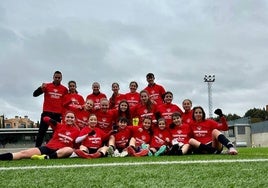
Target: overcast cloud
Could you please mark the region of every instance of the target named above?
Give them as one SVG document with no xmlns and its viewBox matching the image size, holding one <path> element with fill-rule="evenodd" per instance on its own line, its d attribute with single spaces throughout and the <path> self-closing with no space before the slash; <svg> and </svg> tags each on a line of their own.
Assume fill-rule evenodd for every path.
<svg viewBox="0 0 268 188">
<path fill-rule="evenodd" d="M 267 64 L 268 56 L 268 1 L 262 0 L 219 1 L 209 0 L 204 1 L 174 0 L 163 1 L 155 0 L 115 1 L 105 0 L 78 1 L 64 0 L 26 0 L 22 1 L 12 0 L 2 0 L 0 4 L 0 63 L 1 67 L 0 80 L 0 113 L 11 119 L 15 115 L 21 116 L 28 115 L 33 121 L 38 121 L 42 110 L 43 96 L 34 99 L 32 92 L 44 82 L 51 82 L 54 71 L 59 69 L 63 74 L 63 84 L 66 85 L 69 80 L 77 81 L 79 92 L 85 97 L 92 92 L 91 85 L 95 80 L 101 83 L 101 91 L 111 97 L 111 86 L 112 82 L 119 82 L 122 93 L 129 92 L 128 85 L 133 79 L 139 83 L 139 90 L 143 89 L 147 83 L 145 77 L 148 72 L 154 72 L 157 82 L 174 93 L 174 102 L 180 106 L 183 99 L 188 98 L 192 99 L 194 105 L 202 105 L 208 114 L 208 98 L 207 85 L 203 79 L 205 74 L 216 74 L 216 80 L 212 87 L 213 108 L 222 108 L 224 112 L 243 116 L 248 109 L 255 108 L 263 108 L 268 103 L 267 99 L 268 87 L 267 78 L 268 68 Z"/>
</svg>

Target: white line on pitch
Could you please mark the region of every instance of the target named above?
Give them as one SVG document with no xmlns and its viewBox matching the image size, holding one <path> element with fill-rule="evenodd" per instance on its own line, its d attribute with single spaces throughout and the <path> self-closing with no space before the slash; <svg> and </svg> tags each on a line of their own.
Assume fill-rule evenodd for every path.
<svg viewBox="0 0 268 188">
<path fill-rule="evenodd" d="M 44 169 L 63 168 L 76 168 L 95 167 L 99 167 L 118 166 L 130 166 L 149 165 L 162 165 L 181 164 L 195 164 L 214 163 L 227 163 L 246 162 L 264 162 L 268 161 L 268 159 L 235 159 L 231 160 L 203 160 L 183 161 L 169 161 L 149 162 L 132 162 L 112 163 L 108 163 L 88 164 L 81 164 L 65 165 L 37 166 L 26 166 L 6 167 L 0 167 L 0 171 L 3 170 L 23 170 L 40 169 Z"/>
</svg>

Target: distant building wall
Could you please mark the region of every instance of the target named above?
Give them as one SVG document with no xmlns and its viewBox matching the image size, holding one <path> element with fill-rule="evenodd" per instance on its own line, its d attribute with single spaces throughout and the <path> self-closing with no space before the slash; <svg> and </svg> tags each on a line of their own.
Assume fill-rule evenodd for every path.
<svg viewBox="0 0 268 188">
<path fill-rule="evenodd" d="M 268 147 L 268 134 L 267 132 L 265 133 L 260 133 L 252 134 L 252 146 L 255 147 Z"/>
<path fill-rule="evenodd" d="M 16 118 L 12 118 L 8 119 L 6 118 L 4 121 L 4 128 L 32 128 L 36 127 L 33 121 L 28 118 L 28 116 L 21 117 L 17 116 L 14 117 Z"/>
</svg>

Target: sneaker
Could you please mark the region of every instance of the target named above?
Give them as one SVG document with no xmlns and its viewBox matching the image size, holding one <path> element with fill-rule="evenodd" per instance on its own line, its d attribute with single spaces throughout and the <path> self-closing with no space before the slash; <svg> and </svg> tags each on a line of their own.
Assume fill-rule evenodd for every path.
<svg viewBox="0 0 268 188">
<path fill-rule="evenodd" d="M 139 157 L 146 156 L 148 155 L 149 151 L 148 149 L 142 149 L 141 151 L 134 154 L 135 157 Z"/>
<path fill-rule="evenodd" d="M 228 150 L 228 154 L 231 155 L 237 155 L 238 154 L 237 150 L 233 147 L 230 147 Z"/>
<path fill-rule="evenodd" d="M 129 146 L 127 148 L 128 155 L 131 156 L 135 156 L 136 151 L 135 150 L 133 147 Z"/>
<path fill-rule="evenodd" d="M 128 152 L 124 150 L 124 151 L 121 152 L 120 157 L 124 157 L 128 156 Z"/>
<path fill-rule="evenodd" d="M 30 159 L 37 160 L 41 160 L 48 159 L 47 155 L 34 155 L 30 157 L 32 158 Z"/>
<path fill-rule="evenodd" d="M 149 144 L 145 144 L 144 142 L 141 146 L 142 149 L 149 149 Z"/>
<path fill-rule="evenodd" d="M 153 153 L 149 150 L 148 152 L 148 156 L 153 156 Z"/>
<path fill-rule="evenodd" d="M 166 146 L 164 145 L 162 145 L 159 149 L 159 150 L 153 155 L 158 156 L 162 154 L 166 151 Z"/>
<path fill-rule="evenodd" d="M 114 150 L 112 146 L 109 146 L 108 151 L 107 149 L 108 157 L 113 157 L 114 155 Z"/>
<path fill-rule="evenodd" d="M 120 152 L 116 149 L 114 152 L 113 157 L 120 157 Z"/>
<path fill-rule="evenodd" d="M 80 158 L 86 158 L 87 159 L 92 157 L 87 153 L 79 149 L 76 149 L 75 152 Z"/>
<path fill-rule="evenodd" d="M 74 152 L 68 157 L 71 158 L 75 158 L 80 157 Z"/>
</svg>

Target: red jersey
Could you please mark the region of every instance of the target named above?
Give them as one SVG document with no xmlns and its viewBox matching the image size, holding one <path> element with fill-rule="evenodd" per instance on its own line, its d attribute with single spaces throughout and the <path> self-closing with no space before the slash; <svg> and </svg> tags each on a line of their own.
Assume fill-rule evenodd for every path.
<svg viewBox="0 0 268 188">
<path fill-rule="evenodd" d="M 135 138 L 136 142 L 135 146 L 137 147 L 142 145 L 143 143 L 148 144 L 149 144 L 151 139 L 151 135 L 150 131 L 145 129 L 141 126 L 129 126 L 129 127 L 131 130 L 132 137 Z"/>
<path fill-rule="evenodd" d="M 101 128 L 104 132 L 108 133 L 112 130 L 113 122 L 113 111 L 111 110 L 107 110 L 109 111 L 104 112 L 101 110 L 97 110 L 95 114 L 96 114 L 98 122 L 97 125 L 97 127 Z"/>
<path fill-rule="evenodd" d="M 75 111 L 76 118 L 76 122 L 77 126 L 81 129 L 84 127 L 88 126 L 88 122 L 89 114 L 90 116 L 91 112 L 87 111 L 83 109 L 81 110 L 79 110 Z"/>
<path fill-rule="evenodd" d="M 207 119 L 201 122 L 192 121 L 192 122 L 190 125 L 193 132 L 193 138 L 195 138 L 195 139 L 203 144 L 207 144 L 211 142 L 212 142 L 212 132 L 215 128 L 216 129 L 223 131 L 227 131 L 228 130 L 228 126 L 225 117 L 221 117 L 221 121 L 222 123 L 220 124 L 217 122 L 211 119 Z"/>
<path fill-rule="evenodd" d="M 63 110 L 63 97 L 68 93 L 68 89 L 64 86 L 60 84 L 61 85 L 56 85 L 52 83 L 46 83 L 45 87 L 43 89 L 44 94 L 43 111 L 50 112 L 58 113 L 61 114 Z"/>
<path fill-rule="evenodd" d="M 112 96 L 109 100 L 109 103 L 110 109 L 118 109 L 118 107 L 119 103 L 123 100 L 125 100 L 125 95 L 123 94 L 118 94 L 115 98 L 113 103 L 112 101 Z"/>
<path fill-rule="evenodd" d="M 153 133 L 150 143 L 150 147 L 152 147 L 158 149 L 163 145 L 166 145 L 167 144 L 166 140 L 169 139 L 167 140 L 171 141 L 171 136 L 169 130 L 166 128 L 162 130 L 158 128 L 160 127 L 156 127 L 153 129 Z"/>
<path fill-rule="evenodd" d="M 57 123 L 57 125 L 56 126 L 52 126 L 52 128 L 54 131 L 52 138 L 49 141 L 46 145 L 46 147 L 51 148 L 49 149 L 57 150 L 64 147 L 69 147 L 73 148 L 74 146 L 75 140 L 78 136 L 80 131 L 79 130 L 78 128 L 74 126 L 70 126 L 65 124 Z"/>
<path fill-rule="evenodd" d="M 146 106 L 140 103 L 132 109 L 132 117 L 135 118 L 135 117 L 139 118 L 139 123 L 137 124 L 142 125 L 143 118 L 145 117 L 149 117 L 153 120 L 157 119 L 155 117 L 156 109 L 156 105 L 153 104 L 152 107 L 153 108 L 149 111 Z"/>
<path fill-rule="evenodd" d="M 115 140 L 115 144 L 116 148 L 124 149 L 125 148 L 128 146 L 128 143 L 131 137 L 131 131 L 129 126 L 127 126 L 123 129 L 118 128 L 120 129 L 118 131 L 115 135 L 114 133 Z"/>
<path fill-rule="evenodd" d="M 127 101 L 129 105 L 129 107 L 133 107 L 139 104 L 140 100 L 140 94 L 138 92 L 132 93 L 130 92 L 125 94 L 125 98 Z"/>
<path fill-rule="evenodd" d="M 84 110 L 86 109 L 84 108 L 76 108 L 79 106 L 74 105 L 70 105 L 70 107 L 69 107 L 72 112 L 74 112 L 76 119 L 76 124 L 80 130 L 86 126 L 88 126 L 88 119 L 90 114 L 95 112 L 91 111 Z"/>
<path fill-rule="evenodd" d="M 161 104 L 157 106 L 157 110 L 156 111 L 160 113 L 161 117 L 163 117 L 166 121 L 166 125 L 168 125 L 168 126 L 172 123 L 172 119 L 171 115 L 175 112 L 178 112 L 182 114 L 183 113 L 182 111 L 177 105 L 173 104 L 167 104 L 163 103 L 165 104 Z"/>
<path fill-rule="evenodd" d="M 183 123 L 187 123 L 187 124 L 191 123 L 192 120 L 193 122 L 193 117 L 192 119 L 193 114 L 193 110 L 190 110 L 192 111 L 182 113 L 181 115 L 182 117 L 182 121 Z"/>
<path fill-rule="evenodd" d="M 70 93 L 66 94 L 63 98 L 63 113 L 61 114 L 65 114 L 66 111 L 74 109 L 70 106 L 76 105 L 79 105 L 80 106 L 84 105 L 85 102 L 83 97 L 80 94 L 76 93 Z"/>
<path fill-rule="evenodd" d="M 191 125 L 187 124 L 184 123 L 179 126 L 175 126 L 174 128 L 169 128 L 169 131 L 172 137 L 172 140 L 178 140 L 176 141 L 184 144 L 188 144 L 190 138 L 192 138 L 192 131 L 190 126 Z"/>
<path fill-rule="evenodd" d="M 98 149 L 103 146 L 103 142 L 104 142 L 109 139 L 109 134 L 106 133 L 102 130 L 98 128 L 97 127 L 93 128 L 95 132 L 95 134 L 89 136 L 89 134 L 92 130 L 93 129 L 87 126 L 82 129 L 79 135 L 79 137 L 81 136 L 88 135 L 83 141 L 82 141 L 81 145 L 82 145 L 88 148 L 94 149 Z"/>
<path fill-rule="evenodd" d="M 99 94 L 93 94 L 95 93 L 90 94 L 85 98 L 87 99 L 91 99 L 94 103 L 94 108 L 96 109 L 100 109 L 100 103 L 101 99 L 106 98 L 107 98 L 105 94 L 100 92 Z"/>
<path fill-rule="evenodd" d="M 111 111 L 113 119 L 112 117 L 113 121 L 113 123 L 116 123 L 119 117 L 123 117 L 127 118 L 128 122 L 128 125 L 132 123 L 132 122 L 130 111 L 128 115 L 124 112 L 119 113 L 118 109 L 112 109 Z"/>
<path fill-rule="evenodd" d="M 163 100 L 162 97 L 165 93 L 166 92 L 163 86 L 156 84 L 152 84 L 154 85 L 148 85 L 144 90 L 148 91 L 150 99 L 151 99 L 156 102 L 157 105 L 162 104 L 163 104 Z"/>
</svg>

